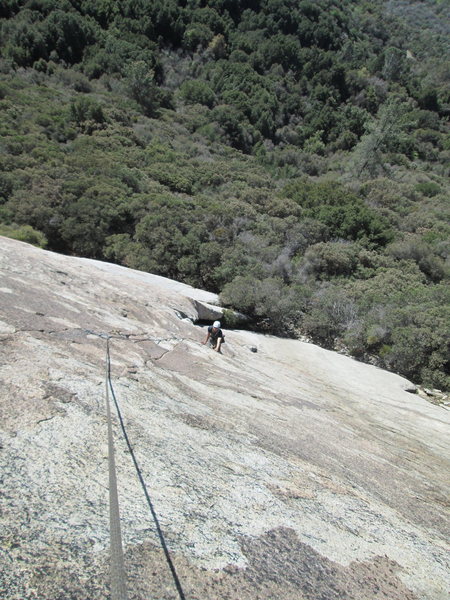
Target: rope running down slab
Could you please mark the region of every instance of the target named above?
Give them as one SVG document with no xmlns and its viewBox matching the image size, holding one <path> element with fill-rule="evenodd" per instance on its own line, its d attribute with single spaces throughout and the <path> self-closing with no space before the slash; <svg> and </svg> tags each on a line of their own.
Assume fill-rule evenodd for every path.
<svg viewBox="0 0 450 600">
<path fill-rule="evenodd" d="M 111 600 L 127 600 L 126 577 L 124 564 L 120 521 L 120 517 L 117 484 L 113 434 L 111 416 L 109 395 L 110 379 L 110 368 L 109 339 L 106 337 L 106 408 L 108 427 L 108 452 L 109 474 L 109 493 L 110 515 L 110 554 Z"/>
<path fill-rule="evenodd" d="M 158 518 L 148 491 L 140 468 L 126 430 L 121 411 L 113 387 L 110 374 L 110 357 L 109 340 L 110 336 L 106 336 L 107 368 L 108 386 L 111 391 L 123 435 L 135 467 L 136 472 L 144 492 L 153 520 L 155 524 L 159 539 L 164 552 L 167 563 L 172 575 L 174 583 L 178 593 L 180 600 L 186 600 L 186 598 L 166 543 Z M 117 600 L 125 600 L 127 596 L 117 596 Z M 118 569 L 120 568 L 118 564 Z M 116 598 L 111 599 L 116 600 Z M 112 436 L 112 427 L 111 434 Z M 109 408 L 109 400 L 108 405 Z"/>
</svg>

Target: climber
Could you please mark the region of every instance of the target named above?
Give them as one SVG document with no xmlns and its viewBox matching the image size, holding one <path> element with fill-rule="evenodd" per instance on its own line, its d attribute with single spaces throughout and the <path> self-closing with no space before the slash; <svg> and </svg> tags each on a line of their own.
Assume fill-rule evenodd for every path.
<svg viewBox="0 0 450 600">
<path fill-rule="evenodd" d="M 202 344 L 206 344 L 209 341 L 210 344 L 215 351 L 220 353 L 221 351 L 220 349 L 222 344 L 224 343 L 224 335 L 221 329 L 221 324 L 219 321 L 215 321 L 212 326 L 209 326 L 206 338 Z"/>
</svg>

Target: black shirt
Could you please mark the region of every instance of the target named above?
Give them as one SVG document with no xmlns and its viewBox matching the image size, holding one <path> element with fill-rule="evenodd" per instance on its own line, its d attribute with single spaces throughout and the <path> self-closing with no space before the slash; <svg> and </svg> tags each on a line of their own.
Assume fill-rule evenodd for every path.
<svg viewBox="0 0 450 600">
<path fill-rule="evenodd" d="M 210 337 L 213 342 L 216 342 L 218 338 L 223 338 L 223 333 L 221 329 L 219 328 L 217 328 L 214 332 L 213 330 L 213 326 L 209 326 L 208 328 L 208 332 L 210 335 Z"/>
</svg>

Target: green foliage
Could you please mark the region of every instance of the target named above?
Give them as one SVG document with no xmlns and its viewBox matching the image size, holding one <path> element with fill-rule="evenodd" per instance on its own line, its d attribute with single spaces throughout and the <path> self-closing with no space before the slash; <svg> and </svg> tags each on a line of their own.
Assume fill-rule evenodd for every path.
<svg viewBox="0 0 450 600">
<path fill-rule="evenodd" d="M 115 232 L 126 228 L 129 218 L 129 209 L 117 189 L 104 185 L 95 185 L 84 192 L 82 196 L 70 205 L 64 215 L 64 219 L 59 229 L 63 242 L 77 254 L 94 258 L 102 258 L 105 241 L 107 237 Z"/>
<path fill-rule="evenodd" d="M 245 317 L 241 316 L 234 311 L 228 309 L 224 309 L 223 314 L 221 318 L 222 327 L 226 327 L 228 329 L 237 329 L 241 326 L 245 324 L 247 320 Z"/>
<path fill-rule="evenodd" d="M 14 181 L 12 175 L 9 173 L 4 173 L 0 172 L 0 204 L 6 201 L 10 196 L 14 188 Z"/>
<path fill-rule="evenodd" d="M 438 256 L 436 256 L 431 246 L 415 236 L 410 236 L 403 241 L 399 241 L 389 246 L 387 250 L 390 255 L 399 260 L 409 260 L 414 261 L 422 272 L 432 281 L 437 282 L 443 279 L 446 275 L 450 275 L 450 271 L 446 269 L 444 261 Z"/>
<path fill-rule="evenodd" d="M 210 109 L 213 105 L 215 100 L 215 95 L 212 89 L 206 82 L 195 80 L 188 80 L 183 83 L 180 89 L 180 95 L 187 104 L 201 104 L 209 107 Z"/>
<path fill-rule="evenodd" d="M 87 121 L 92 121 L 98 124 L 104 123 L 105 117 L 101 104 L 90 98 L 85 96 L 81 96 L 71 103 L 70 110 L 70 117 L 78 126 L 82 126 Z"/>
<path fill-rule="evenodd" d="M 384 57 L 384 62 L 382 70 L 383 77 L 387 80 L 396 82 L 405 80 L 409 73 L 409 66 L 407 60 L 405 51 L 395 47 L 389 47 L 385 50 Z"/>
<path fill-rule="evenodd" d="M 34 245 L 41 248 L 45 248 L 48 243 L 46 236 L 41 232 L 36 230 L 29 225 L 25 225 L 19 226 L 15 224 L 8 225 L 0 223 L 0 235 L 21 241 Z"/>
<path fill-rule="evenodd" d="M 407 103 L 400 102 L 397 98 L 393 97 L 386 102 L 380 109 L 376 119 L 368 125 L 366 134 L 362 137 L 360 142 L 355 148 L 352 167 L 352 171 L 359 178 L 373 178 L 378 175 L 383 175 L 389 173 L 389 169 L 385 155 L 386 152 L 399 151 L 403 153 L 411 154 L 413 149 L 409 144 L 409 138 L 408 134 L 413 125 L 412 117 Z"/>
<path fill-rule="evenodd" d="M 350 298 L 346 289 L 336 284 L 330 284 L 327 282 L 318 288 L 312 296 L 310 307 L 302 321 L 302 329 L 306 334 L 311 336 L 327 347 L 332 347 L 337 338 L 341 338 L 346 332 L 351 331 L 358 326 L 358 308 L 354 300 Z M 355 347 L 351 349 L 355 352 Z"/>
<path fill-rule="evenodd" d="M 155 81 L 154 72 L 149 71 L 145 61 L 138 61 L 130 65 L 127 81 L 129 89 L 130 96 L 135 100 L 143 107 L 144 111 L 147 116 L 155 116 L 160 105 L 161 95 Z"/>
<path fill-rule="evenodd" d="M 229 283 L 224 286 L 220 298 L 222 303 L 226 306 L 233 306 L 252 317 L 259 328 L 281 333 L 291 333 L 294 324 L 304 305 L 304 298 L 298 294 L 296 289 L 286 287 L 280 279 L 272 277 L 260 279 L 247 275 L 238 275 Z"/>
<path fill-rule="evenodd" d="M 450 248 L 448 163 L 450 158 L 448 48 L 444 39 L 444 9 L 435 3 L 367 3 L 331 0 L 310 1 L 268 0 L 197 2 L 114 0 L 30 0 L 25 3 L 10 0 L 0 6 L 0 98 L 2 150 L 0 157 L 0 221 L 3 232 L 62 252 L 90 256 L 165 275 L 221 293 L 226 304 L 249 313 L 255 327 L 285 335 L 307 334 L 329 347 L 345 347 L 353 354 L 426 383 L 448 388 L 448 264 Z"/>
<path fill-rule="evenodd" d="M 387 222 L 373 210 L 366 206 L 362 200 L 341 186 L 337 183 L 313 183 L 302 180 L 289 183 L 284 189 L 283 193 L 297 202 L 303 209 L 304 216 L 311 217 L 322 223 L 327 227 L 330 237 L 351 240 L 360 240 L 366 244 L 378 246 L 383 245 L 392 239 L 393 234 Z"/>
<path fill-rule="evenodd" d="M 253 129 L 248 122 L 242 122 L 242 114 L 233 105 L 218 105 L 213 109 L 212 114 L 213 119 L 218 123 L 221 131 L 221 139 L 236 148 L 245 152 L 249 152 L 253 144 L 255 138 L 255 134 Z"/>
<path fill-rule="evenodd" d="M 70 64 L 73 64 L 81 61 L 85 47 L 94 42 L 96 35 L 96 27 L 92 23 L 75 12 L 67 12 L 63 10 L 51 10 L 48 16 L 42 24 L 42 26 L 45 31 L 45 37 L 48 54 L 53 56 Z"/>
<path fill-rule="evenodd" d="M 194 22 L 189 25 L 186 29 L 184 33 L 182 42 L 184 47 L 189 50 L 193 51 L 200 47 L 206 47 L 213 37 L 213 31 L 206 25 L 202 23 L 198 23 Z"/>
<path fill-rule="evenodd" d="M 316 279 L 328 279 L 338 276 L 349 276 L 354 273 L 358 265 L 358 247 L 354 244 L 349 244 L 333 242 L 322 242 L 308 247 L 302 258 L 301 265 L 301 273 L 303 277 L 313 277 Z"/>
<path fill-rule="evenodd" d="M 403 374 L 410 378 L 423 381 L 429 384 L 448 388 L 450 371 L 450 365 L 448 361 L 450 313 L 448 309 L 450 297 L 448 285 L 440 284 L 434 287 L 423 285 L 419 277 L 398 270 L 390 269 L 365 282 L 361 282 L 348 289 L 349 297 L 353 297 L 360 311 L 365 317 L 357 332 L 346 331 L 344 339 L 352 348 L 359 347 L 359 353 L 369 348 L 372 353 L 377 352 L 383 366 Z"/>
<path fill-rule="evenodd" d="M 420 183 L 415 186 L 416 191 L 423 195 L 428 197 L 432 197 L 438 195 L 441 191 L 440 186 L 433 182 L 429 181 Z"/>
</svg>

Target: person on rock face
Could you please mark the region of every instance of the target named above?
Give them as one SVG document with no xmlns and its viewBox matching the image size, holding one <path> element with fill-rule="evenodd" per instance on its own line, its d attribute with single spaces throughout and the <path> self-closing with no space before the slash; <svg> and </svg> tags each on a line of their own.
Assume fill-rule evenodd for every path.
<svg viewBox="0 0 450 600">
<path fill-rule="evenodd" d="M 209 326 L 206 338 L 202 344 L 207 344 L 208 340 L 213 349 L 217 352 L 221 352 L 220 348 L 223 342 L 224 344 L 224 337 L 223 333 L 221 329 L 221 324 L 219 321 L 215 321 L 212 326 Z"/>
</svg>

